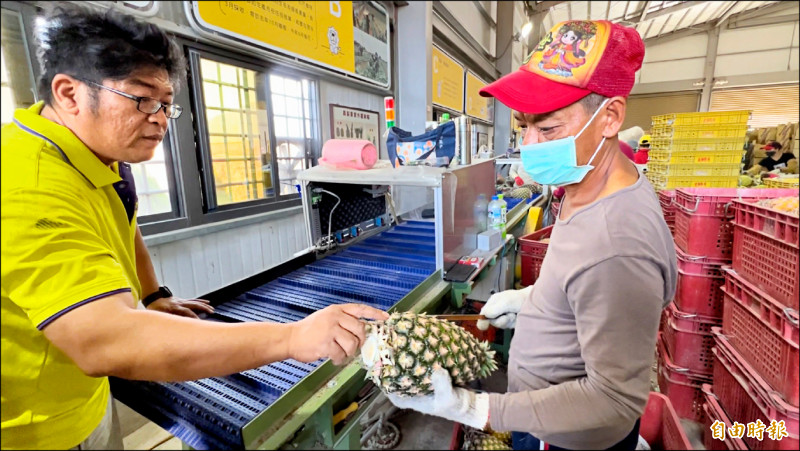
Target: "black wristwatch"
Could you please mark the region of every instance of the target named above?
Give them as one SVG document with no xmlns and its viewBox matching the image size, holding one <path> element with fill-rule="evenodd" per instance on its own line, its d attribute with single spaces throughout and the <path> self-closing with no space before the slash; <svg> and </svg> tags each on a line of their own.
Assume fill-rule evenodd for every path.
<svg viewBox="0 0 800 451">
<path fill-rule="evenodd" d="M 156 292 L 150 294 L 143 299 L 142 298 L 142 303 L 145 307 L 145 308 L 155 301 L 161 298 L 166 298 L 174 296 L 167 286 L 160 286 Z"/>
</svg>

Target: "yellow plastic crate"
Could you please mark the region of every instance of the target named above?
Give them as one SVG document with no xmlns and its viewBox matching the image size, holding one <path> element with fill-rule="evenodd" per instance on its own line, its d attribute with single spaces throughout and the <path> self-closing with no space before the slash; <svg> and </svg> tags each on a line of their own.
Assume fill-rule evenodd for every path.
<svg viewBox="0 0 800 451">
<path fill-rule="evenodd" d="M 651 150 L 668 151 L 674 152 L 679 151 L 683 152 L 688 151 L 744 151 L 745 136 L 740 137 L 728 138 L 695 138 L 683 139 L 661 138 L 653 138 L 651 146 Z"/>
<path fill-rule="evenodd" d="M 740 163 L 728 164 L 701 163 L 693 164 L 678 164 L 662 163 L 651 160 L 648 164 L 648 170 L 659 174 L 673 176 L 738 176 L 740 173 Z"/>
<path fill-rule="evenodd" d="M 681 113 L 675 113 L 657 116 L 652 116 L 652 126 L 658 126 L 664 125 L 677 126 L 717 125 L 746 125 L 752 112 L 748 110 L 737 110 L 735 111 L 703 112 Z"/>
<path fill-rule="evenodd" d="M 684 152 L 678 151 L 671 151 L 651 150 L 649 153 L 649 160 L 658 162 L 674 164 L 689 164 L 704 163 L 725 164 L 740 163 L 744 152 L 743 150 L 722 151 L 688 151 Z"/>
<path fill-rule="evenodd" d="M 693 188 L 697 187 L 718 188 L 734 188 L 738 186 L 738 176 L 718 177 L 688 176 L 668 176 L 660 174 L 650 174 L 648 178 L 657 190 L 680 188 Z"/>
<path fill-rule="evenodd" d="M 767 178 L 762 180 L 765 186 L 769 188 L 798 188 L 800 185 L 800 178 L 791 178 L 787 177 L 785 178 Z"/>
<path fill-rule="evenodd" d="M 689 139 L 706 138 L 745 138 L 747 130 L 747 126 L 737 126 L 717 125 L 708 127 L 698 126 L 684 126 L 674 127 L 668 126 L 658 127 L 654 127 L 650 135 L 654 138 Z"/>
</svg>

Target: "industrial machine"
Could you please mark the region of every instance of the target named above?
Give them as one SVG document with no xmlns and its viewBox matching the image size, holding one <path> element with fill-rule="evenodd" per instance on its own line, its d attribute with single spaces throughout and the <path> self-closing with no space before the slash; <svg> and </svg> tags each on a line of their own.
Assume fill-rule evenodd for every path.
<svg viewBox="0 0 800 451">
<path fill-rule="evenodd" d="M 359 302 L 388 311 L 441 311 L 447 304 L 443 299 L 463 296 L 472 279 L 459 282 L 460 291 L 444 280 L 446 270 L 462 256 L 475 252 L 474 233 L 470 237 L 473 201 L 479 193 L 490 195 L 494 192 L 494 160 L 449 169 L 424 166 L 343 171 L 318 166 L 299 174 L 308 242 L 306 252 L 281 265 L 200 297 L 212 301 L 216 313 L 205 320 L 231 322 L 247 321 L 288 322 L 299 320 L 319 309 L 336 303 Z M 337 368 L 328 360 L 308 364 L 289 360 L 226 376 L 176 383 L 133 381 L 111 378 L 112 392 L 116 398 L 182 440 L 186 446 L 197 449 L 274 449 L 290 445 L 307 448 L 316 442 L 330 448 L 360 448 L 360 420 L 378 396 L 377 389 L 371 390 L 357 362 Z M 404 221 L 397 218 L 418 212 L 432 197 L 434 218 Z"/>
</svg>

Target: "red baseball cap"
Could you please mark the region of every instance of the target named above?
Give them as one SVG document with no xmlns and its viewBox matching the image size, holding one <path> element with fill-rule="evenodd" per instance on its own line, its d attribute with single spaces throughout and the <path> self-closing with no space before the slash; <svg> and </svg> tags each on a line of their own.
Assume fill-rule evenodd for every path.
<svg viewBox="0 0 800 451">
<path fill-rule="evenodd" d="M 636 71 L 641 68 L 644 55 L 644 44 L 636 29 L 605 21 L 569 21 L 556 24 L 529 55 L 527 59 L 518 70 L 503 77 L 481 89 L 480 96 L 494 97 L 512 109 L 525 113 L 538 114 L 554 111 L 570 105 L 593 92 L 608 97 L 628 95 L 634 84 Z"/>
</svg>

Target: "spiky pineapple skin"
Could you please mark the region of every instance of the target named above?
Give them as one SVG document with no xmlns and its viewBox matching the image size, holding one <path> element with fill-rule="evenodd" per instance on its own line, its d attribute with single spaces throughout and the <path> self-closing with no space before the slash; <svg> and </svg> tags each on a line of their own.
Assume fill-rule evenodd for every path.
<svg viewBox="0 0 800 451">
<path fill-rule="evenodd" d="M 476 450 L 510 450 L 512 449 L 508 444 L 493 436 L 487 435 L 478 440 L 473 449 Z"/>
<path fill-rule="evenodd" d="M 496 367 L 494 359 L 494 351 L 490 350 L 489 344 L 478 340 L 470 333 L 456 324 L 425 315 L 407 312 L 393 314 L 386 320 L 368 324 L 367 334 L 379 333 L 384 336 L 393 356 L 393 364 L 380 364 L 368 369 L 367 377 L 372 379 L 384 392 L 411 396 L 432 394 L 431 378 L 433 371 L 439 368 L 447 369 L 455 385 L 463 385 L 475 379 L 488 376 Z"/>
</svg>

